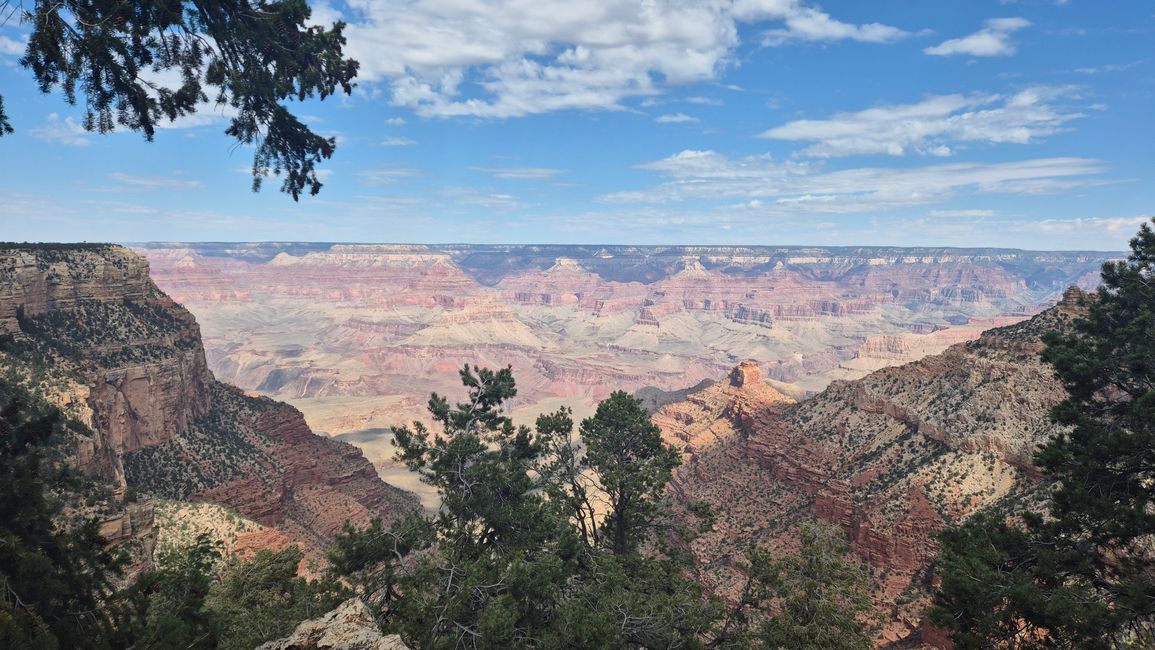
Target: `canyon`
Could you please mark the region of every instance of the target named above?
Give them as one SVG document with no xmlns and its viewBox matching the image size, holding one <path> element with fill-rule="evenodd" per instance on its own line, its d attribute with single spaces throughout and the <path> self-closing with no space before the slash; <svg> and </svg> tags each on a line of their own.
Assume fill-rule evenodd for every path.
<svg viewBox="0 0 1155 650">
<path fill-rule="evenodd" d="M 797 527 L 810 518 L 839 525 L 872 575 L 877 644 L 939 643 L 922 618 L 934 586 L 935 533 L 985 507 L 1012 512 L 1037 508 L 1043 485 L 1031 459 L 1037 445 L 1058 431 L 1047 415 L 1064 390 L 1039 357 L 1043 332 L 1065 329 L 1082 311 L 1080 286 L 1093 287 L 1103 255 L 978 251 L 793 250 L 579 249 L 246 244 L 165 245 L 144 247 L 147 258 L 117 245 L 0 246 L 0 370 L 67 415 L 72 464 L 109 489 L 105 499 L 90 507 L 109 543 L 132 552 L 132 574 L 146 567 L 158 541 L 158 525 L 226 531 L 233 553 L 298 543 L 312 562 L 347 522 L 390 521 L 435 499 L 428 490 L 414 494 L 389 483 L 419 487 L 413 476 L 391 464 L 388 425 L 421 417 L 427 393 L 459 394 L 456 370 L 466 363 L 513 367 L 520 391 L 511 411 L 517 420 L 567 404 L 580 418 L 611 391 L 623 387 L 641 395 L 666 438 L 684 456 L 669 489 L 683 515 L 705 502 L 715 514 L 713 529 L 684 542 L 703 586 L 733 603 L 744 582 L 743 553 L 752 543 L 785 553 L 797 545 Z"/>
<path fill-rule="evenodd" d="M 978 338 L 909 364 L 885 368 L 853 381 L 835 381 L 817 395 L 798 403 L 768 386 L 755 362 L 741 362 L 727 379 L 660 408 L 654 416 L 668 442 L 682 450 L 685 463 L 676 473 L 671 492 L 679 503 L 708 502 L 717 518 L 713 530 L 688 542 L 702 584 L 733 602 L 744 584 L 744 551 L 753 543 L 781 552 L 790 552 L 797 543 L 797 528 L 806 519 L 819 519 L 840 526 L 871 573 L 879 644 L 930 642 L 943 647 L 922 620 L 934 585 L 932 562 L 938 549 L 934 534 L 986 507 L 1013 513 L 1038 507 L 1042 485 L 1031 458 L 1035 448 L 1060 430 L 1049 419 L 1049 410 L 1065 396 L 1065 390 L 1039 356 L 1045 331 L 1064 331 L 1081 312 L 1080 291 L 1072 288 L 1056 306 L 1022 323 L 985 332 Z"/>
<path fill-rule="evenodd" d="M 275 243 L 153 243 L 133 245 L 151 264 L 152 277 L 163 290 L 195 314 L 203 330 L 207 363 L 217 377 L 248 391 L 288 402 L 302 411 L 311 428 L 359 446 L 389 482 L 419 492 L 428 507 L 435 497 L 393 461 L 388 427 L 423 417 L 430 392 L 453 396 L 460 390 L 457 371 L 465 364 L 513 368 L 519 390 L 512 413 L 521 422 L 565 404 L 582 418 L 613 390 L 679 390 L 725 376 L 741 359 L 755 360 L 778 391 L 798 399 L 877 370 L 913 361 L 975 338 L 985 329 L 1018 323 L 1057 301 L 1068 286 L 1093 287 L 1107 253 L 1037 252 L 998 249 L 898 248 L 402 245 Z"/>
<path fill-rule="evenodd" d="M 312 433 L 299 410 L 265 397 L 255 397 L 217 380 L 209 370 L 196 319 L 151 282 L 148 261 L 122 247 L 107 245 L 0 245 L 0 367 L 7 377 L 63 411 L 71 425 L 70 463 L 109 490 L 101 517 L 103 533 L 115 545 L 131 547 L 138 566 L 146 565 L 156 541 L 154 509 L 151 498 L 136 499 L 138 494 L 222 504 L 272 529 L 316 557 L 347 521 L 364 525 L 377 516 L 389 521 L 418 507 L 415 496 L 381 481 L 373 467 L 355 446 Z"/>
</svg>

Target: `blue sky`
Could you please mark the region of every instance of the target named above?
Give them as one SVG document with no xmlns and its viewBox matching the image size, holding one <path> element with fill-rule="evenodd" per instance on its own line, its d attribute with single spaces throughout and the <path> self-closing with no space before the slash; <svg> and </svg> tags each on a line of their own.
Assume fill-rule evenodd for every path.
<svg viewBox="0 0 1155 650">
<path fill-rule="evenodd" d="M 249 190 L 250 153 L 223 134 L 227 119 L 214 106 L 159 133 L 152 144 L 136 133 L 88 134 L 79 128 L 83 115 L 56 95 L 42 95 L 17 61 L 23 46 L 21 25 L 0 26 L 0 90 L 17 133 L 0 139 L 0 240 L 68 241 L 229 240 L 539 243 L 921 245 L 1122 250 L 1144 216 L 1155 213 L 1155 5 L 1148 0 L 893 0 L 883 2 L 783 0 L 622 1 L 353 0 L 313 3 L 316 21 L 347 20 L 350 55 L 363 63 L 355 95 L 293 106 L 316 129 L 340 139 L 320 195 L 293 203 L 271 179 L 259 195 Z"/>
</svg>

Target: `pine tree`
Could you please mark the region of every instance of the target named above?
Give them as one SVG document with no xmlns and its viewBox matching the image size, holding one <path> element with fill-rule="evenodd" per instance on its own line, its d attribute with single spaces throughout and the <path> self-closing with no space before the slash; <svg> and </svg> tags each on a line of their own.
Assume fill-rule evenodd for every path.
<svg viewBox="0 0 1155 650">
<path fill-rule="evenodd" d="M 329 29 L 309 25 L 311 10 L 307 0 L 155 0 L 148 2 L 118 2 L 103 0 L 37 0 L 20 17 L 32 30 L 20 65 L 29 68 L 43 93 L 59 89 L 71 104 L 83 95 L 86 113 L 83 125 L 87 130 L 107 133 L 119 128 L 142 132 L 151 141 L 159 124 L 195 113 L 203 102 L 211 101 L 235 113 L 226 132 L 241 144 L 256 145 L 252 170 L 254 192 L 269 174 L 284 174 L 281 189 L 297 200 L 304 190 L 315 195 L 322 187 L 315 166 L 335 152 L 335 139 L 314 133 L 285 107 L 287 99 L 325 98 L 340 91 L 350 94 L 358 63 L 342 56 L 344 23 L 338 22 Z M 0 100 L 0 136 L 13 132 Z M 165 84 L 161 72 L 177 72 L 179 83 Z"/>
<path fill-rule="evenodd" d="M 681 462 L 678 452 L 662 440 L 660 429 L 650 421 L 649 415 L 639 400 L 622 391 L 616 391 L 598 405 L 595 415 L 581 423 L 581 438 L 587 449 L 583 465 L 597 475 L 600 489 L 608 497 L 609 509 L 603 527 L 606 540 L 613 553 L 620 556 L 634 551 L 660 523 L 665 486 L 672 477 L 672 472 Z"/>
<path fill-rule="evenodd" d="M 1155 647 L 1155 382 L 1155 232 L 1145 223 L 1132 241 L 1128 259 L 1104 264 L 1100 288 L 1068 334 L 1049 333 L 1043 358 L 1050 363 L 1068 391 L 1068 397 L 1053 410 L 1052 417 L 1068 429 L 1041 447 L 1034 460 L 1053 483 L 1047 517 L 1023 512 L 1020 523 L 1010 523 L 996 514 L 981 516 L 943 536 L 943 553 L 939 565 L 942 586 L 933 615 L 936 622 L 950 630 L 961 648 L 1007 645 L 1017 647 L 1123 648 Z"/>
<path fill-rule="evenodd" d="M 437 431 L 420 424 L 393 429 L 398 458 L 438 490 L 443 502 L 434 517 L 403 519 L 387 531 L 379 522 L 362 531 L 347 530 L 329 553 L 334 569 L 379 609 L 386 627 L 400 632 L 412 648 L 699 648 L 721 615 L 720 605 L 687 576 L 684 554 L 675 553 L 654 531 L 663 517 L 660 498 L 677 459 L 633 399 L 622 393 L 599 405 L 598 414 L 583 423 L 581 444 L 573 439 L 573 418 L 566 408 L 538 419 L 536 433 L 515 425 L 503 411 L 503 403 L 517 394 L 511 371 L 464 367 L 461 376 L 469 397 L 454 406 L 436 393 L 428 403 Z M 603 513 L 599 506 L 613 490 L 618 495 L 624 517 Z"/>
<path fill-rule="evenodd" d="M 743 572 L 748 576 L 737 604 L 732 610 L 715 643 L 718 647 L 814 650 L 866 650 L 874 645 L 864 620 L 870 612 L 869 575 L 850 554 L 850 548 L 844 532 L 836 526 L 816 521 L 806 521 L 799 527 L 799 549 L 794 553 L 778 558 L 764 548 L 750 547 Z"/>
<path fill-rule="evenodd" d="M 122 575 L 123 557 L 105 547 L 97 520 L 85 520 L 69 526 L 61 522 L 67 495 L 79 493 L 82 487 L 79 477 L 61 462 L 59 448 L 65 427 L 60 412 L 6 379 L 0 377 L 0 647 L 27 648 L 98 648 L 112 646 L 116 624 L 107 606 L 115 590 L 115 581 Z"/>
</svg>

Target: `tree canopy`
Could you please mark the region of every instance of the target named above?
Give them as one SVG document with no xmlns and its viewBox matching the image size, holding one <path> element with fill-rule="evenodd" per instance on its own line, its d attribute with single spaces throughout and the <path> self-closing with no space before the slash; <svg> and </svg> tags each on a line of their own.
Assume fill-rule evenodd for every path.
<svg viewBox="0 0 1155 650">
<path fill-rule="evenodd" d="M 1049 333 L 1043 357 L 1051 365 L 1069 393 L 1051 415 L 1067 429 L 1039 448 L 1034 461 L 1053 482 L 1046 514 L 1020 513 L 1021 522 L 1009 522 L 1001 513 L 988 513 L 944 534 L 939 570 L 942 586 L 933 615 L 962 648 L 1000 646 L 1022 647 L 1115 648 L 1155 646 L 1155 307 L 1155 231 L 1143 223 L 1126 260 L 1104 264 L 1101 285 L 1094 296 L 1083 301 L 1086 313 L 1073 322 L 1070 333 Z"/>
<path fill-rule="evenodd" d="M 400 633 L 413 648 L 692 648 L 869 647 L 869 636 L 862 623 L 866 575 L 846 555 L 848 546 L 839 529 L 815 525 L 803 528 L 800 552 L 779 561 L 766 551 L 752 550 L 745 597 L 732 612 L 693 579 L 692 560 L 684 546 L 710 517 L 699 504 L 687 504 L 687 522 L 676 517 L 666 488 L 681 458 L 664 440 L 637 398 L 617 390 L 576 428 L 568 408 L 538 417 L 534 430 L 516 425 L 504 413 L 504 403 L 517 395 L 511 369 L 492 370 L 466 366 L 460 373 L 468 397 L 457 405 L 434 393 L 428 404 L 434 431 L 420 423 L 393 429 L 398 458 L 438 490 L 443 502 L 435 515 L 407 518 L 386 529 L 379 521 L 360 531 L 349 526 L 329 552 L 333 570 L 376 609 L 386 630 Z"/>
<path fill-rule="evenodd" d="M 393 429 L 398 458 L 438 490 L 443 502 L 436 515 L 402 520 L 387 531 L 378 523 L 362 531 L 349 529 L 329 553 L 334 568 L 377 607 L 387 628 L 400 632 L 411 646 L 423 648 L 697 647 L 722 613 L 718 601 L 706 597 L 685 571 L 684 559 L 653 534 L 658 502 L 678 458 L 663 442 L 640 404 L 625 393 L 616 393 L 581 425 L 581 441 L 574 440 L 572 415 L 565 409 L 539 417 L 535 432 L 504 415 L 503 404 L 517 394 L 511 371 L 466 367 L 460 373 L 468 398 L 454 405 L 434 393 L 428 406 L 436 431 L 419 424 Z"/>
<path fill-rule="evenodd" d="M 79 493 L 79 479 L 61 463 L 57 447 L 65 430 L 60 410 L 43 403 L 19 386 L 0 377 L 0 646 L 18 648 L 95 647 L 111 643 L 116 625 L 105 605 L 115 589 L 115 582 L 122 574 L 123 558 L 106 547 L 99 534 L 99 522 L 92 518 L 67 527 L 60 524 L 65 515 L 65 495 Z"/>
<path fill-rule="evenodd" d="M 233 114 L 226 132 L 240 143 L 256 147 L 252 169 L 254 192 L 269 174 L 283 176 L 281 190 L 297 200 L 302 192 L 317 193 L 322 187 L 315 166 L 335 152 L 335 138 L 319 136 L 289 111 L 285 102 L 351 92 L 358 63 L 343 56 L 343 22 L 326 28 L 310 24 L 311 11 L 307 0 L 158 0 L 143 3 L 106 0 L 36 0 L 30 9 L 21 10 L 21 21 L 32 27 L 21 64 L 30 70 L 43 93 L 59 89 L 70 104 L 82 97 L 85 109 L 84 129 L 105 133 L 118 129 L 140 131 L 151 141 L 159 124 L 195 113 L 210 101 Z M 0 97 L 0 136 L 14 132 Z"/>
<path fill-rule="evenodd" d="M 739 627 L 736 640 L 744 647 L 802 650 L 867 650 L 873 646 L 870 631 L 864 622 L 870 607 L 868 592 L 870 581 L 868 573 L 850 555 L 850 547 L 844 532 L 836 526 L 817 521 L 804 521 L 799 528 L 799 549 L 793 553 L 777 559 L 767 550 L 755 547 L 749 550 L 746 570 L 750 578 L 732 616 L 740 619 L 748 615 L 748 610 L 765 612 L 777 605 L 775 616 L 763 616 L 759 624 Z"/>
</svg>

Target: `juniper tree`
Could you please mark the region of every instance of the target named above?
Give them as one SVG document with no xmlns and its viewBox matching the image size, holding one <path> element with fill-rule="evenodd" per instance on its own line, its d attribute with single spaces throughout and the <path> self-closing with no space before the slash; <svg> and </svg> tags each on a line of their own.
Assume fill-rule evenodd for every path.
<svg viewBox="0 0 1155 650">
<path fill-rule="evenodd" d="M 631 552 L 661 523 L 665 488 L 681 460 L 677 451 L 663 442 L 660 429 L 653 423 L 639 400 L 622 391 L 616 391 L 598 405 L 595 415 L 581 423 L 581 438 L 586 447 L 584 465 L 597 476 L 600 488 L 608 499 L 608 511 L 603 526 L 606 542 L 615 555 L 623 555 Z"/>
<path fill-rule="evenodd" d="M 108 548 L 99 533 L 99 522 L 93 518 L 65 526 L 63 520 L 66 495 L 81 493 L 81 479 L 64 465 L 58 452 L 65 425 L 59 410 L 38 400 L 22 388 L 0 376 L 0 647 L 54 648 L 59 647 L 97 648 L 112 646 L 116 625 L 106 606 L 122 573 L 124 558 Z"/>
</svg>

